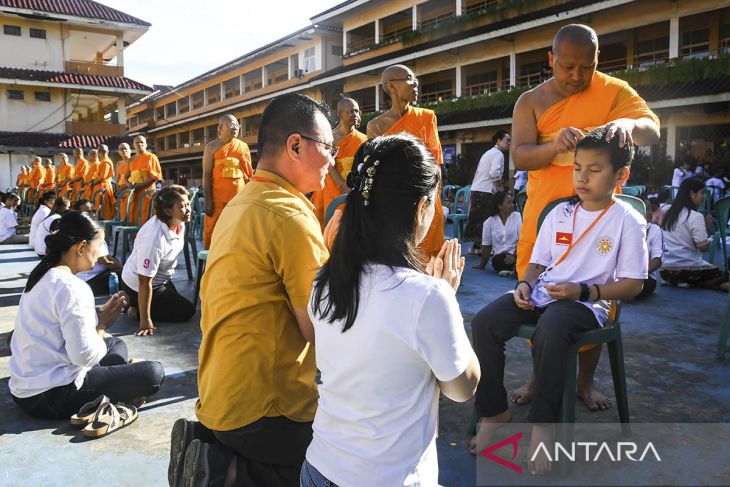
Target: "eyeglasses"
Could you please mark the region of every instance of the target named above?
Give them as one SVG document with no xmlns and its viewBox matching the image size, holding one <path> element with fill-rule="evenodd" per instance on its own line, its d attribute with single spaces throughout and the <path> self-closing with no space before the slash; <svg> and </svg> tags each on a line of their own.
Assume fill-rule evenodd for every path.
<svg viewBox="0 0 730 487">
<path fill-rule="evenodd" d="M 330 152 L 333 158 L 336 158 L 340 151 L 339 147 L 311 137 L 306 136 L 302 134 L 297 134 L 301 137 L 308 140 L 324 145 Z"/>
<path fill-rule="evenodd" d="M 240 125 L 237 123 L 232 122 L 228 122 L 223 125 L 225 125 L 232 129 L 240 128 Z"/>
<path fill-rule="evenodd" d="M 409 84 L 415 84 L 419 81 L 417 77 L 411 76 L 409 76 L 405 78 L 397 78 L 389 80 L 391 81 L 404 81 Z"/>
</svg>

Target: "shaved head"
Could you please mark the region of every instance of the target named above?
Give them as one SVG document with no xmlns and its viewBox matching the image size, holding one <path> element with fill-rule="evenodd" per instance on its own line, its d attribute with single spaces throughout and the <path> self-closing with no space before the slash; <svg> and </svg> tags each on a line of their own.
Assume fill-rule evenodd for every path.
<svg viewBox="0 0 730 487">
<path fill-rule="evenodd" d="M 408 76 L 415 77 L 413 71 L 405 65 L 398 64 L 389 67 L 384 70 L 381 76 L 381 83 L 384 84 L 388 82 L 393 80 L 407 78 Z"/>
<path fill-rule="evenodd" d="M 595 53 L 599 49 L 597 33 L 589 26 L 581 24 L 570 24 L 561 28 L 555 36 L 553 41 L 552 52 L 557 55 L 561 44 L 566 42 L 571 44 L 576 47 L 581 48 L 590 49 Z"/>
<path fill-rule="evenodd" d="M 219 120 L 219 126 L 223 125 L 227 123 L 233 123 L 238 124 L 236 117 L 230 114 L 226 114 L 226 115 L 221 116 Z"/>
<path fill-rule="evenodd" d="M 105 144 L 100 144 L 98 148 L 98 152 L 107 154 L 109 153 L 109 149 L 107 145 Z"/>
<path fill-rule="evenodd" d="M 347 111 L 354 107 L 358 107 L 359 106 L 357 102 L 353 99 L 351 98 L 343 98 L 338 102 L 337 107 L 337 112 L 339 113 L 343 111 Z"/>
</svg>

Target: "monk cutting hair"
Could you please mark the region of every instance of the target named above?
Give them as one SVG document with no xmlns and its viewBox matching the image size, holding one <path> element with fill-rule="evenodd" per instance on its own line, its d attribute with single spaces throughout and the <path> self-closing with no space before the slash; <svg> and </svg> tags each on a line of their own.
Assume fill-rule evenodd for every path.
<svg viewBox="0 0 730 487">
<path fill-rule="evenodd" d="M 411 134 L 421 140 L 432 154 L 439 165 L 443 164 L 443 155 L 437 129 L 437 120 L 434 112 L 427 109 L 412 107 L 410 103 L 416 103 L 418 96 L 419 81 L 411 69 L 403 65 L 393 65 L 384 70 L 381 77 L 381 81 L 384 91 L 391 98 L 392 106 L 388 111 L 369 122 L 367 126 L 367 134 L 370 139 L 382 135 L 388 135 L 404 132 Z M 435 204 L 436 210 L 430 229 L 419 247 L 423 253 L 429 256 L 436 256 L 441 249 L 444 241 L 444 221 L 439 190 Z"/>
<path fill-rule="evenodd" d="M 354 157 L 360 146 L 367 140 L 367 136 L 357 130 L 361 121 L 361 113 L 358 102 L 351 98 L 343 98 L 337 103 L 338 124 L 333 131 L 334 141 L 339 150 L 335 158 L 335 166 L 330 168 L 325 183 L 324 189 L 313 193 L 311 200 L 315 208 L 314 212 L 324 229 L 326 212 L 332 201 L 343 194 L 349 193 L 350 189 L 346 185 L 347 174 L 351 171 Z"/>
<path fill-rule="evenodd" d="M 587 25 L 571 24 L 561 28 L 556 35 L 548 59 L 553 71 L 553 77 L 522 95 L 516 103 L 513 114 L 512 153 L 515 169 L 529 171 L 527 190 L 528 199 L 523 214 L 523 227 L 517 250 L 517 269 L 520 280 L 526 271 L 536 239 L 538 218 L 543 209 L 552 201 L 575 194 L 572 184 L 573 162 L 577 143 L 589 132 L 598 127 L 605 127 L 607 142 L 618 136 L 620 146 L 631 144 L 643 146 L 654 144 L 659 140 L 659 119 L 648 107 L 645 101 L 624 81 L 596 71 L 599 53 L 598 38 L 594 30 Z M 602 349 L 598 347 L 589 352 L 580 354 L 580 371 L 578 379 L 578 394 L 591 410 L 606 409 L 610 404 L 606 398 L 595 390 L 592 377 Z M 510 400 L 523 404 L 531 400 L 532 390 L 530 383 L 510 393 Z"/>
<path fill-rule="evenodd" d="M 203 186 L 205 197 L 204 248 L 209 249 L 214 228 L 224 208 L 232 198 L 238 194 L 250 179 L 253 173 L 250 151 L 248 145 L 237 138 L 241 126 L 233 115 L 226 114 L 219 119 L 218 130 L 218 137 L 206 145 L 203 157 Z"/>
</svg>

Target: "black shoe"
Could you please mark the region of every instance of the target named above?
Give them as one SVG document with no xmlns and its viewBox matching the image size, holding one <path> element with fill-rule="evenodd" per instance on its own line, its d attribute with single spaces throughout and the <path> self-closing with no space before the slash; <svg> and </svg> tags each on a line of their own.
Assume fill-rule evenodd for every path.
<svg viewBox="0 0 730 487">
<path fill-rule="evenodd" d="M 219 444 L 205 443 L 198 439 L 194 439 L 189 445 L 185 453 L 185 458 L 183 470 L 183 487 L 199 487 L 220 486 L 224 485 L 229 465 L 233 458 L 233 452 L 227 448 Z"/>
<path fill-rule="evenodd" d="M 189 444 L 195 439 L 194 432 L 193 422 L 180 418 L 174 423 L 171 434 L 171 439 L 170 460 L 168 468 L 168 480 L 170 487 L 181 487 L 183 484 L 183 473 L 185 452 Z"/>
</svg>

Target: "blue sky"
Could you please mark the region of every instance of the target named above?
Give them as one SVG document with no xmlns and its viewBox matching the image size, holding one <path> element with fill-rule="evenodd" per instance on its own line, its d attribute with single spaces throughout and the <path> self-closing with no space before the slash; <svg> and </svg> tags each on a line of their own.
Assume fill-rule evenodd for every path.
<svg viewBox="0 0 730 487">
<path fill-rule="evenodd" d="M 148 85 L 159 84 L 177 85 L 226 62 L 310 24 L 309 18 L 341 2 L 341 0 L 262 0 L 254 1 L 208 0 L 204 2 L 187 0 L 99 0 L 104 4 L 144 20 L 152 24 L 148 32 L 125 51 L 125 76 Z"/>
</svg>

